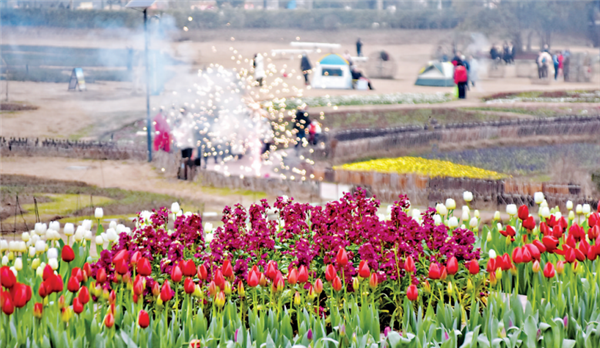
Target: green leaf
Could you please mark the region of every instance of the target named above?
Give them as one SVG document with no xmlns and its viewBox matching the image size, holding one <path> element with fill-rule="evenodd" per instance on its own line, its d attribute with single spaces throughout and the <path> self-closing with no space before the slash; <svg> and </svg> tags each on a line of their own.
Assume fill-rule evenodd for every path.
<svg viewBox="0 0 600 348">
<path fill-rule="evenodd" d="M 575 340 L 565 339 L 564 339 L 562 343 L 562 348 L 571 348 L 575 347 L 576 342 Z"/>
</svg>

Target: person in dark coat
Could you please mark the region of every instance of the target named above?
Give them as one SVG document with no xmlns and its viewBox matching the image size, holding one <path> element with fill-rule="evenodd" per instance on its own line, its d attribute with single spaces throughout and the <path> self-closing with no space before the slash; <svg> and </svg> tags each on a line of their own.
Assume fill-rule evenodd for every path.
<svg viewBox="0 0 600 348">
<path fill-rule="evenodd" d="M 302 72 L 304 76 L 305 81 L 305 85 L 309 85 L 309 79 L 308 77 L 309 73 L 312 68 L 311 64 L 306 54 L 307 53 L 303 53 L 300 66 Z"/>
<path fill-rule="evenodd" d="M 305 103 L 304 105 L 298 107 L 294 120 L 293 118 L 294 125 L 294 129 L 296 132 L 297 142 L 295 146 L 297 148 L 303 141 L 306 137 L 306 131 L 310 124 L 310 120 L 308 111 L 308 107 Z"/>
<path fill-rule="evenodd" d="M 458 51 L 457 51 L 451 61 L 452 63 L 455 67 L 460 63 L 462 64 L 463 62 L 461 58 L 461 53 Z"/>
<path fill-rule="evenodd" d="M 362 49 L 363 43 L 362 43 L 360 38 L 358 38 L 356 43 L 356 47 L 357 55 L 358 57 L 362 57 Z"/>
<path fill-rule="evenodd" d="M 496 60 L 498 57 L 498 51 L 495 44 L 491 46 L 490 52 L 490 56 L 492 60 Z"/>
<path fill-rule="evenodd" d="M 462 62 L 459 62 L 456 67 L 454 73 L 454 80 L 458 87 L 458 98 L 461 99 L 465 99 L 466 97 L 466 89 L 468 82 L 468 75 L 466 67 L 464 66 Z"/>
</svg>

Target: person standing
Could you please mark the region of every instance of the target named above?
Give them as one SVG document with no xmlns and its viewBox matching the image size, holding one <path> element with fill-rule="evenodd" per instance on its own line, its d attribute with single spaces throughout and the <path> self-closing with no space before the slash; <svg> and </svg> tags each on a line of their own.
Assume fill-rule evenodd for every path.
<svg viewBox="0 0 600 348">
<path fill-rule="evenodd" d="M 470 69 L 470 65 L 469 63 L 464 55 L 461 55 L 461 60 L 467 71 L 467 80 L 466 86 L 470 91 L 469 84 Z"/>
<path fill-rule="evenodd" d="M 461 58 L 461 53 L 460 51 L 456 51 L 454 56 L 451 61 L 452 63 L 455 67 L 459 65 L 457 64 L 460 63 L 462 64 L 463 62 Z"/>
<path fill-rule="evenodd" d="M 294 130 L 296 130 L 296 134 L 297 142 L 295 146 L 296 148 L 301 145 L 306 137 L 306 130 L 308 129 L 310 122 L 308 111 L 308 106 L 305 104 L 299 106 L 296 113 L 294 121 Z"/>
<path fill-rule="evenodd" d="M 555 52 L 555 53 L 552 57 L 553 64 L 554 68 L 554 78 L 556 81 L 559 73 L 559 64 L 560 66 L 558 55 L 560 54 L 559 52 Z"/>
<path fill-rule="evenodd" d="M 479 64 L 476 59 L 472 56 L 469 56 L 469 66 L 470 68 L 468 72 L 468 81 L 471 82 L 472 86 L 475 87 L 475 82 L 479 80 L 478 76 Z"/>
<path fill-rule="evenodd" d="M 256 54 L 255 54 L 253 63 L 254 69 L 254 77 L 257 82 L 261 88 L 263 85 L 263 80 L 265 76 L 264 64 L 264 60 L 261 54 L 260 53 Z"/>
<path fill-rule="evenodd" d="M 312 68 L 311 64 L 308 58 L 306 53 L 303 53 L 302 56 L 301 61 L 300 68 L 304 76 L 305 81 L 305 85 L 309 85 L 309 79 L 308 75 Z"/>
<path fill-rule="evenodd" d="M 558 58 L 558 66 L 559 74 L 563 75 L 564 78 L 564 57 L 561 51 L 557 52 Z"/>
<path fill-rule="evenodd" d="M 356 47 L 357 55 L 358 57 L 362 57 L 362 48 L 363 44 L 360 38 L 358 38 L 356 43 Z"/>
<path fill-rule="evenodd" d="M 466 97 L 466 89 L 468 82 L 468 74 L 466 69 L 461 60 L 457 65 L 454 72 L 454 80 L 458 87 L 458 98 L 461 99 L 465 99 Z"/>
</svg>

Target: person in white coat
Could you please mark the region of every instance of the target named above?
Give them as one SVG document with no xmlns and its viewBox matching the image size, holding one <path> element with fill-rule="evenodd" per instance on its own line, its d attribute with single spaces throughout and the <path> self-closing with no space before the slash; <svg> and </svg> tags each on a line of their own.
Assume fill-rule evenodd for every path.
<svg viewBox="0 0 600 348">
<path fill-rule="evenodd" d="M 478 62 L 473 56 L 469 56 L 469 60 L 468 61 L 470 68 L 468 72 L 468 78 L 474 88 L 476 82 L 479 81 L 479 72 L 480 66 Z"/>
<path fill-rule="evenodd" d="M 264 59 L 260 53 L 259 53 L 254 56 L 254 60 L 253 64 L 254 68 L 254 77 L 255 79 L 262 88 L 263 85 L 263 80 L 265 76 L 264 61 Z"/>
</svg>

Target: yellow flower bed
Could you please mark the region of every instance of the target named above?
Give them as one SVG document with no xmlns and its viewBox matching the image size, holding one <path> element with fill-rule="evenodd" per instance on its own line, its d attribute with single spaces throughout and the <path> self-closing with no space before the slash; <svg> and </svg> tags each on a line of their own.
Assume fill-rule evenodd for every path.
<svg viewBox="0 0 600 348">
<path fill-rule="evenodd" d="M 460 177 L 482 179 L 501 179 L 506 177 L 506 175 L 476 167 L 457 164 L 447 161 L 432 159 L 427 159 L 416 157 L 401 157 L 393 158 L 380 159 L 341 165 L 333 168 L 354 171 L 369 171 L 406 174 L 411 173 L 433 177 Z"/>
</svg>

